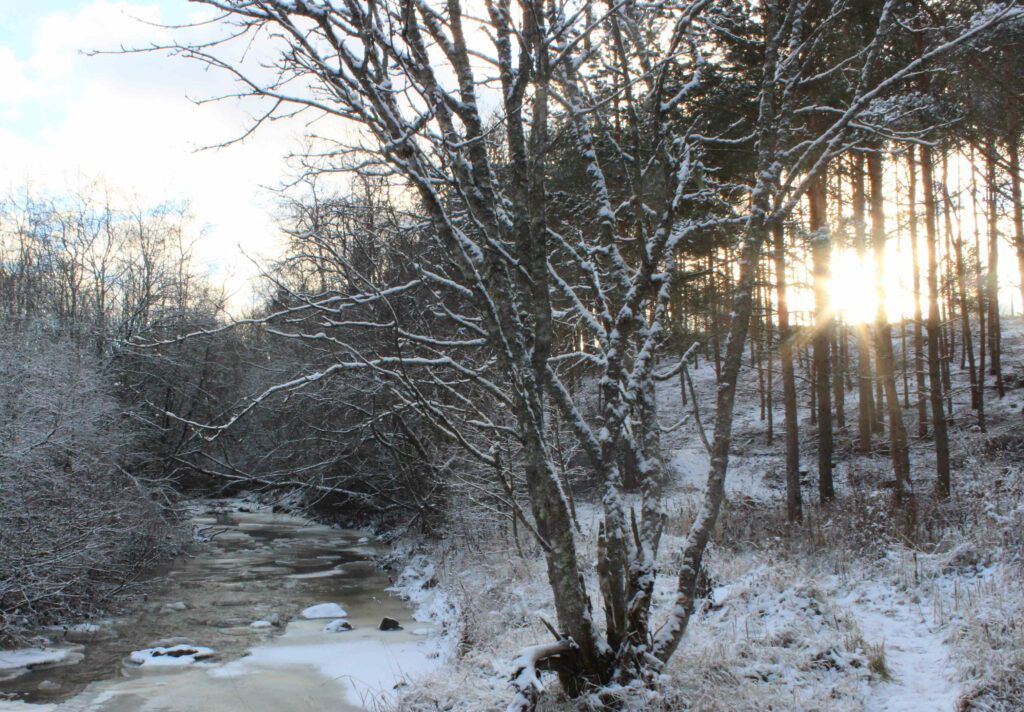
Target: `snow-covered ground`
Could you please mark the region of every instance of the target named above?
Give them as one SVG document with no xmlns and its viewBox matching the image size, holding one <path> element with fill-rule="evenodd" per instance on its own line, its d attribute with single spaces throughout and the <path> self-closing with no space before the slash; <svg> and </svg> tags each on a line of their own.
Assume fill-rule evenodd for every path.
<svg viewBox="0 0 1024 712">
<path fill-rule="evenodd" d="M 873 641 L 884 656 L 887 679 L 881 680 L 868 698 L 868 707 L 879 712 L 934 712 L 942 710 L 956 710 L 961 691 L 957 670 L 946 642 L 948 628 L 936 620 L 934 613 L 921 596 L 901 591 L 891 585 L 871 581 L 840 589 L 835 602 L 846 610 L 855 623 L 865 641 Z"/>
<path fill-rule="evenodd" d="M 955 492 L 952 502 L 937 504 L 929 498 L 934 459 L 928 439 L 912 443 L 913 477 L 918 499 L 917 522 L 910 536 L 894 518 L 883 482 L 891 476 L 886 454 L 852 455 L 850 444 L 856 425 L 856 392 L 847 391 L 847 431 L 839 431 L 836 479 L 839 501 L 828 511 L 815 507 L 813 429 L 804 422 L 802 434 L 807 523 L 794 531 L 782 524 L 782 394 L 776 395 L 775 442 L 769 445 L 750 373 L 740 387 L 725 512 L 706 560 L 714 589 L 707 605 L 694 616 L 680 650 L 670 663 L 659 689 L 626 699 L 626 708 L 677 710 L 812 710 L 878 712 L 1024 711 L 1024 434 L 1017 435 L 1024 412 L 1024 390 L 1011 389 L 1001 402 L 988 392 L 988 433 L 980 433 L 969 408 L 965 374 L 954 368 L 955 410 L 951 434 Z M 522 647 L 550 639 L 540 619 L 554 619 L 542 558 L 526 541 L 515 544 L 508 529 L 454 501 L 446 537 L 419 556 L 406 555 L 411 565 L 399 579 L 398 587 L 447 630 L 453 653 L 439 673 L 426 676 L 405 691 L 399 708 L 412 711 L 496 709 L 508 702 L 511 662 Z M 655 597 L 665 606 L 672 600 L 673 566 L 706 476 L 708 457 L 691 423 L 665 438 L 666 461 L 672 473 L 664 562 Z M 1024 375 L 1024 321 L 1009 322 L 1004 339 L 1004 373 Z M 581 550 L 592 555 L 599 512 L 595 504 L 577 500 Z M 714 372 L 704 363 L 694 372 L 703 422 L 713 419 Z M 679 421 L 678 383 L 665 383 L 657 392 L 663 423 Z M 552 694 L 545 703 L 552 709 L 573 709 L 573 703 Z M 800 416 L 806 418 L 806 397 L 801 393 Z M 593 570 L 585 573 L 594 592 Z"/>
</svg>

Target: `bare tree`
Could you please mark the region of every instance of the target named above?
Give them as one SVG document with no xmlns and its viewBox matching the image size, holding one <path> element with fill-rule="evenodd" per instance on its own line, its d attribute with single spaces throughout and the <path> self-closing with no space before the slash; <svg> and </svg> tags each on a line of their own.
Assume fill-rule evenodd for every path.
<svg viewBox="0 0 1024 712">
<path fill-rule="evenodd" d="M 415 206 L 402 228 L 419 231 L 431 247 L 385 278 L 340 249 L 329 256 L 346 275 L 343 288 L 286 290 L 276 313 L 260 320 L 284 338 L 330 344 L 332 360 L 267 389 L 220 424 L 193 424 L 209 434 L 221 433 L 265 399 L 353 371 L 379 380 L 393 399 L 486 468 L 504 470 L 498 436 L 515 440 L 525 478 L 530 510 L 519 515 L 543 549 L 556 612 L 555 642 L 531 648 L 518 661 L 513 709 L 531 708 L 540 692 L 538 668 L 555 668 L 569 695 L 615 683 L 650 681 L 679 645 L 693 610 L 703 556 L 723 501 L 734 405 L 762 247 L 834 157 L 851 148 L 851 129 L 875 99 L 977 28 L 938 38 L 926 53 L 873 79 L 889 34 L 900 31 L 895 1 L 880 5 L 868 40 L 854 53 L 837 57 L 828 42 L 842 31 L 847 4 L 786 0 L 764 4 L 758 43 L 762 64 L 752 101 L 757 113 L 749 123 L 698 132 L 693 97 L 710 57 L 702 38 L 721 29 L 715 1 L 569 5 L 542 0 L 491 0 L 473 11 L 458 0 L 317 1 L 311 0 L 199 0 L 220 12 L 222 34 L 205 42 L 162 47 L 233 75 L 241 93 L 268 101 L 261 121 L 301 112 L 343 120 L 347 131 L 319 137 L 304 167 L 309 174 L 347 170 L 388 180 L 399 202 Z M 687 245 L 722 227 L 732 231 L 737 267 L 716 398 L 710 469 L 701 507 L 683 548 L 674 605 L 655 622 L 652 601 L 665 513 L 655 379 L 673 374 L 656 372 L 674 273 Z M 603 490 L 597 570 L 604 627 L 593 612 L 566 492 L 553 456 L 552 412 L 568 424 Z M 572 211 L 550 189 L 556 143 L 568 139 L 586 179 L 574 195 Z M 724 144 L 749 147 L 756 167 L 748 180 L 724 181 L 706 161 L 709 147 Z M 235 43 L 250 43 L 271 53 L 262 68 L 228 59 Z M 621 468 L 623 451 L 636 463 L 639 496 L 626 493 Z M 810 98 L 806 87 L 825 81 L 845 84 L 828 103 Z M 590 377 L 569 389 L 566 370 L 585 363 Z M 417 320 L 398 303 L 411 297 L 431 319 Z M 585 417 L 585 402 L 601 402 L 597 416 Z M 357 339 L 354 326 L 386 337 Z"/>
</svg>

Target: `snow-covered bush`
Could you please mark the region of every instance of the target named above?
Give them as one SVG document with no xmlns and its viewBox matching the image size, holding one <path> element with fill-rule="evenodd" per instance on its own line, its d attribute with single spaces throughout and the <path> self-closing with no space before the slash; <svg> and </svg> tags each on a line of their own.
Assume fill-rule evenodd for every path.
<svg viewBox="0 0 1024 712">
<path fill-rule="evenodd" d="M 150 496 L 150 491 L 124 468 L 132 443 L 132 433 L 97 363 L 83 347 L 53 335 L 39 323 L 0 329 L 0 644 L 13 641 L 37 625 L 62 621 L 101 607 L 143 567 L 172 546 L 172 528 Z"/>
</svg>

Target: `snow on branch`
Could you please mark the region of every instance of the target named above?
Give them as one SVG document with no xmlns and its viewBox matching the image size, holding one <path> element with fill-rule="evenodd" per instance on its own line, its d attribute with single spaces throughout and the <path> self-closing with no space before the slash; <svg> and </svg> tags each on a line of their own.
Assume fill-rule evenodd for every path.
<svg viewBox="0 0 1024 712">
<path fill-rule="evenodd" d="M 533 712 L 540 696 L 544 689 L 540 676 L 542 664 L 549 663 L 554 659 L 571 653 L 578 647 L 570 639 L 564 638 L 554 642 L 536 645 L 525 648 L 513 662 L 513 672 L 511 678 L 511 683 L 514 690 L 514 695 L 505 712 Z"/>
</svg>

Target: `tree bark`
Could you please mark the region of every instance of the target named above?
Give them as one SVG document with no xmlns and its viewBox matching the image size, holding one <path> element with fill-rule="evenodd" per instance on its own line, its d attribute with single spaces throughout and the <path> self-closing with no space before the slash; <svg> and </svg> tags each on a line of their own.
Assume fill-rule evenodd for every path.
<svg viewBox="0 0 1024 712">
<path fill-rule="evenodd" d="M 926 235 L 928 258 L 927 274 L 928 292 L 928 317 L 926 326 L 928 346 L 929 393 L 936 457 L 935 495 L 940 498 L 948 498 L 951 490 L 948 434 L 943 395 L 940 360 L 941 356 L 940 349 L 939 292 L 937 268 L 937 226 L 936 199 L 933 181 L 932 147 L 927 145 L 922 148 L 922 172 L 926 214 Z"/>
<path fill-rule="evenodd" d="M 1007 147 L 1009 154 L 1009 169 L 1011 185 L 1011 197 L 1013 208 L 1014 242 L 1021 282 L 1020 287 L 1022 300 L 1021 305 L 1024 312 L 1024 202 L 1022 202 L 1021 171 L 1019 149 L 1020 140 L 1015 121 L 1007 137 Z"/>
<path fill-rule="evenodd" d="M 989 225 L 988 236 L 988 263 L 986 284 L 987 288 L 988 325 L 990 374 L 994 376 L 998 398 L 1003 398 L 1005 394 L 1001 365 L 1001 330 L 999 308 L 999 286 L 998 267 L 999 263 L 998 192 L 995 149 L 995 141 L 991 141 L 988 147 L 988 153 L 986 157 L 988 192 L 989 203 L 988 208 Z"/>
<path fill-rule="evenodd" d="M 975 380 L 977 391 L 977 401 L 976 408 L 979 427 L 982 432 L 986 432 L 985 411 L 985 393 L 987 346 L 987 324 L 986 293 L 985 282 L 981 262 L 981 246 L 979 234 L 981 221 L 979 209 L 979 195 L 976 172 L 972 169 L 975 165 L 975 152 L 972 146 L 970 156 L 972 168 L 971 193 L 973 215 L 975 228 L 974 233 L 974 251 L 973 274 L 976 287 L 976 298 L 978 313 L 979 330 L 978 351 L 978 362 Z"/>
<path fill-rule="evenodd" d="M 870 451 L 875 418 L 875 409 L 870 348 L 866 325 L 858 322 L 855 326 L 856 332 L 858 362 L 858 449 L 862 454 Z M 866 230 L 865 209 L 866 205 L 864 155 L 858 152 L 855 156 L 853 183 L 853 212 L 855 224 L 855 233 L 857 254 L 862 261 L 866 257 Z"/>
<path fill-rule="evenodd" d="M 774 239 L 774 255 L 776 278 L 777 312 L 778 317 L 781 372 L 783 387 L 785 433 L 785 448 L 786 468 L 785 472 L 787 521 L 794 523 L 802 522 L 802 500 L 800 483 L 799 430 L 797 398 L 793 357 L 793 340 L 789 323 L 788 294 L 787 295 L 785 232 L 784 225 L 780 221 L 773 227 Z"/>
<path fill-rule="evenodd" d="M 654 637 L 652 652 L 655 658 L 663 662 L 668 660 L 677 648 L 693 612 L 697 585 L 703 563 L 703 557 L 724 498 L 724 487 L 730 452 L 736 388 L 752 310 L 756 271 L 761 248 L 768 236 L 768 228 L 763 222 L 763 208 L 753 215 L 747 228 L 741 251 L 740 274 L 732 300 L 732 317 L 727 338 L 722 376 L 718 382 L 713 440 L 710 456 L 710 465 L 703 503 L 688 533 L 677 583 L 676 600 L 673 613 Z"/>
<path fill-rule="evenodd" d="M 971 408 L 977 411 L 978 403 L 978 387 L 976 377 L 976 368 L 974 348 L 970 320 L 970 308 L 967 293 L 967 274 L 963 251 L 962 235 L 959 231 L 954 235 L 950 235 L 954 258 L 955 276 L 955 291 L 959 306 L 959 313 L 964 356 L 969 379 L 971 396 Z M 948 184 L 943 184 L 943 197 L 947 212 L 953 210 L 953 204 L 949 193 Z M 963 362 L 960 368 L 965 368 Z"/>
<path fill-rule="evenodd" d="M 879 378 L 882 383 L 889 420 L 889 432 L 890 452 L 894 478 L 894 498 L 899 506 L 912 508 L 914 504 L 913 492 L 910 480 L 909 448 L 907 433 L 896 384 L 891 328 L 886 311 L 885 266 L 885 248 L 886 238 L 883 187 L 883 173 L 882 156 L 876 152 L 868 153 L 868 165 L 871 193 L 871 238 L 875 261 L 875 286 L 877 310 L 874 327 L 874 336 Z"/>
<path fill-rule="evenodd" d="M 814 279 L 815 312 L 813 352 L 814 386 L 817 416 L 818 454 L 818 487 L 820 504 L 828 504 L 835 496 L 833 477 L 834 442 L 831 381 L 831 354 L 833 318 L 830 294 L 830 264 L 831 242 L 828 229 L 826 181 L 823 173 L 816 176 L 808 186 L 809 220 Z"/>
<path fill-rule="evenodd" d="M 924 357 L 923 316 L 921 301 L 921 294 L 917 207 L 917 164 L 915 158 L 915 147 L 911 146 L 908 150 L 909 178 L 909 198 L 910 224 L 909 237 L 911 244 L 913 297 L 914 301 L 914 361 L 914 367 L 916 390 L 916 402 L 918 425 L 918 438 L 926 437 L 928 433 L 928 419 L 925 398 L 926 389 L 925 382 Z"/>
</svg>

